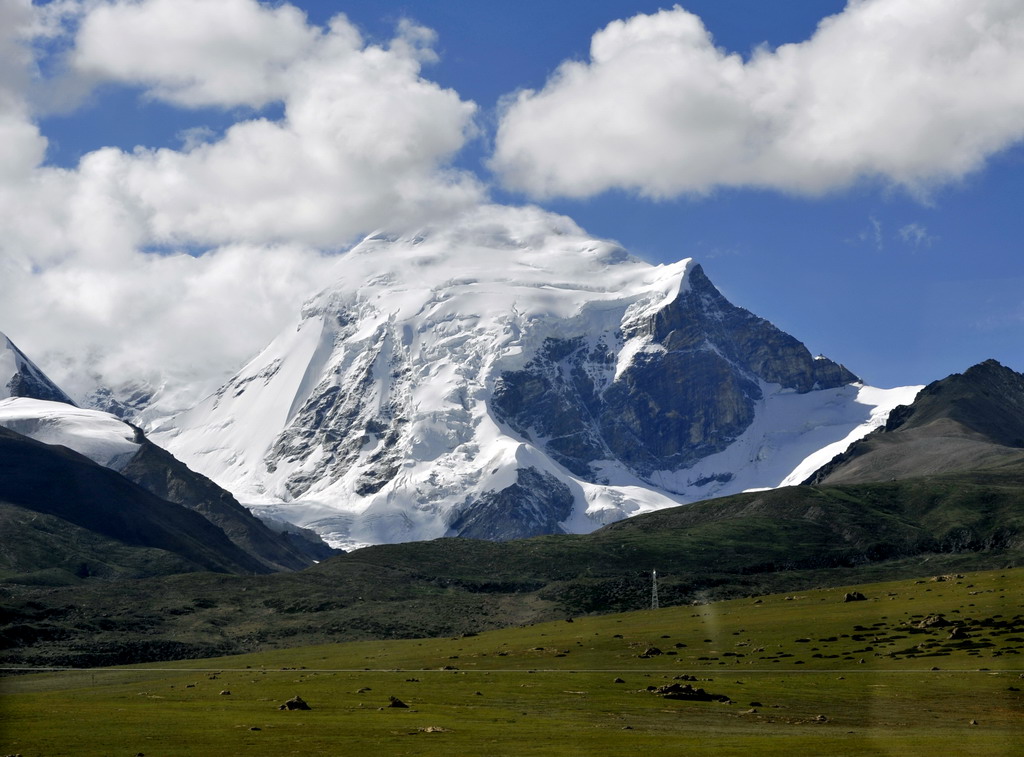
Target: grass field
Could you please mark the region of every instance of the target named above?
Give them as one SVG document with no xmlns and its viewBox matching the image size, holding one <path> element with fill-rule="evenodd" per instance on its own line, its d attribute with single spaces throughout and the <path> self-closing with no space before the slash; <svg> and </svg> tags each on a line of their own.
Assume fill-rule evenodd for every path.
<svg viewBox="0 0 1024 757">
<path fill-rule="evenodd" d="M 0 679 L 0 754 L 45 755 L 498 755 L 582 754 L 848 755 L 1024 755 L 1024 568 L 841 588 L 613 615 L 582 617 L 455 638 L 345 643 L 223 658 L 146 666 L 13 676 Z M 728 701 L 665 698 L 655 689 L 673 684 L 727 697 Z M 297 694 L 313 708 L 308 711 L 279 711 L 278 706 Z M 846 591 L 861 590 L 867 600 L 843 602 Z M 388 706 L 396 696 L 407 708 Z"/>
</svg>

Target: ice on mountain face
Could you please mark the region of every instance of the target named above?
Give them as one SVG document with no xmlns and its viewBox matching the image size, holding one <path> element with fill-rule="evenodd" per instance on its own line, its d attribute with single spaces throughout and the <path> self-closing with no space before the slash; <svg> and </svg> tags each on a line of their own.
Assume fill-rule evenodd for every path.
<svg viewBox="0 0 1024 757">
<path fill-rule="evenodd" d="M 60 402 L 14 397 L 0 400 L 0 426 L 46 444 L 65 446 L 89 458 L 100 465 L 118 470 L 132 458 L 139 448 L 134 429 L 107 413 L 74 407 Z"/>
<path fill-rule="evenodd" d="M 21 397 L 58 402 L 74 405 L 73 401 L 58 387 L 8 338 L 0 332 L 0 399 L 12 397 Z"/>
<path fill-rule="evenodd" d="M 723 451 L 705 457 L 689 468 L 675 471 L 667 470 L 652 472 L 648 479 L 662 490 L 675 493 L 691 501 L 758 489 L 797 485 L 853 442 L 882 425 L 894 407 L 911 402 L 921 387 L 903 387 L 885 390 L 854 384 L 800 394 L 787 390 L 777 385 L 763 384 L 763 400 L 758 403 L 754 422 Z M 614 477 L 614 473 L 606 470 L 606 475 Z"/>
<path fill-rule="evenodd" d="M 591 239 L 570 221 L 534 208 L 480 208 L 455 225 L 401 237 L 372 235 L 344 256 L 341 279 L 304 306 L 300 319 L 202 404 L 151 431 L 149 437 L 256 509 L 320 532 L 334 547 L 431 538 L 463 531 L 500 538 L 556 530 L 583 532 L 632 514 L 754 486 L 777 486 L 815 451 L 867 430 L 875 405 L 889 403 L 849 386 L 857 378 L 830 360 L 815 360 L 799 342 L 724 299 L 690 260 L 658 267 L 631 257 L 613 243 Z M 774 417 L 790 396 L 802 398 Z"/>
</svg>

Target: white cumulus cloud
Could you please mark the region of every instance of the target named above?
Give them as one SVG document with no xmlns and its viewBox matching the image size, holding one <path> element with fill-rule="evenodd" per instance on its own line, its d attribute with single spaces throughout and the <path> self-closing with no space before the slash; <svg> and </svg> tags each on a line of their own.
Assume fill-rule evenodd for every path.
<svg viewBox="0 0 1024 757">
<path fill-rule="evenodd" d="M 241 105 L 260 106 L 287 95 L 289 67 L 305 56 L 320 34 L 318 29 L 308 26 L 304 13 L 293 5 L 264 6 L 250 0 L 148 0 L 144 2 L 116 2 L 99 5 L 83 19 L 71 58 L 74 68 L 102 80 L 147 84 L 153 97 L 188 106 L 217 105 Z M 353 35 L 353 45 L 359 45 L 358 35 Z"/>
<path fill-rule="evenodd" d="M 270 340 L 306 298 L 331 280 L 337 251 L 380 226 L 401 231 L 478 204 L 485 194 L 476 176 L 450 167 L 451 158 L 475 135 L 475 105 L 422 76 L 421 67 L 435 56 L 433 32 L 401 21 L 393 41 L 369 45 L 343 15 L 323 27 L 310 24 L 302 12 L 286 3 L 245 0 L 68 0 L 37 6 L 26 0 L 0 0 L 0 327 L 75 393 L 98 381 L 145 380 L 180 384 L 221 378 Z M 237 118 L 222 134 L 198 126 L 185 133 L 181 149 L 145 144 L 130 150 L 112 146 L 90 151 L 71 169 L 48 165 L 33 94 L 55 85 L 54 75 L 90 85 L 128 86 L 180 108 L 217 107 Z M 281 117 L 265 117 L 258 108 L 273 102 L 284 106 Z"/>
<path fill-rule="evenodd" d="M 505 103 L 491 166 L 508 187 L 536 196 L 586 197 L 617 187 L 659 199 L 723 187 L 761 187 L 815 195 L 866 179 L 879 179 L 916 193 L 979 168 L 989 156 L 1024 137 L 1024 4 L 1017 0 L 851 0 L 843 12 L 823 20 L 810 40 L 755 52 L 748 59 L 718 48 L 698 17 L 679 7 L 612 23 L 593 36 L 589 61 L 565 61 L 540 91 L 521 91 Z"/>
</svg>

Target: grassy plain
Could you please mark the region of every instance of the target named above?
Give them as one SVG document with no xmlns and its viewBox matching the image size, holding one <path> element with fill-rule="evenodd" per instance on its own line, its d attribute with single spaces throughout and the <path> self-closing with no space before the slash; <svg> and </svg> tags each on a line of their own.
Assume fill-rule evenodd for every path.
<svg viewBox="0 0 1024 757">
<path fill-rule="evenodd" d="M 257 654 L 121 668 L 54 672 L 0 678 L 0 753 L 30 755 L 581 755 L 660 754 L 769 755 L 1024 755 L 1024 568 L 955 576 L 828 589 L 611 615 L 588 616 L 452 638 L 357 642 L 279 650 Z M 649 689 L 676 683 L 730 698 L 728 702 L 668 699 Z M 297 694 L 310 704 L 310 711 L 278 711 L 277 706 Z M 862 591 L 866 601 L 843 602 L 845 592 Z M 390 707 L 390 697 L 398 697 L 408 708 Z"/>
</svg>

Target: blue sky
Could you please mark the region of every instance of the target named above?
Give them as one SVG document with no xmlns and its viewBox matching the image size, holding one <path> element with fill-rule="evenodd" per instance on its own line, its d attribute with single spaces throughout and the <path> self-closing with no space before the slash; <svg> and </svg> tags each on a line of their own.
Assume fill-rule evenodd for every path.
<svg viewBox="0 0 1024 757">
<path fill-rule="evenodd" d="M 944 0 L 927 13 L 906 0 L 878 0 L 850 5 L 832 0 L 694 0 L 658 16 L 659 4 L 605 0 L 582 2 L 292 2 L 306 14 L 305 24 L 248 0 L 222 0 L 225 5 L 265 24 L 264 37 L 289 61 L 341 11 L 362 36 L 357 53 L 379 44 L 392 59 L 417 60 L 419 81 L 440 85 L 436 92 L 409 80 L 424 103 L 395 141 L 404 169 L 438 206 L 409 201 L 412 215 L 436 212 L 478 196 L 510 205 L 531 202 L 570 216 L 594 235 L 613 238 L 652 263 L 695 257 L 730 300 L 759 314 L 879 387 L 926 383 L 990 357 L 1024 371 L 1020 336 L 1024 322 L 1024 219 L 1024 106 L 1011 89 L 1022 80 L 1024 11 L 1015 2 Z M 6 49 L 29 73 L 12 84 L 6 107 L 46 141 L 27 186 L 50 186 L 73 177 L 75 189 L 53 190 L 53 197 L 100 197 L 60 216 L 94 218 L 134 191 L 148 198 L 166 185 L 155 149 L 181 150 L 184 138 L 216 143 L 234 123 L 278 120 L 299 101 L 264 82 L 248 93 L 201 81 L 201 72 L 183 84 L 168 67 L 136 72 L 162 56 L 159 36 L 144 58 L 117 57 L 114 37 L 129 21 L 97 18 L 94 3 L 0 0 L 0 9 L 32 27 Z M 139 274 L 122 285 L 128 301 L 153 278 L 127 250 L 176 248 L 196 251 L 245 244 L 288 248 L 288 263 L 275 251 L 280 303 L 268 307 L 258 327 L 269 332 L 305 284 L 317 250 L 338 247 L 347 236 L 377 225 L 387 198 L 352 211 L 354 219 L 326 228 L 261 231 L 247 218 L 230 234 L 238 209 L 224 222 L 181 216 L 198 231 L 179 234 L 171 210 L 154 210 L 132 235 L 97 223 L 95 250 L 69 230 L 31 254 L 23 246 L 0 253 L 35 273 L 15 282 L 52 313 L 70 313 L 85 300 L 97 320 L 119 318 L 115 305 L 55 294 L 63 280 L 84 291 L 104 292 L 100 279 L 84 272 L 105 270 L 110 291 L 119 266 Z M 605 95 L 610 103 L 635 108 L 636 143 L 651 143 L 631 167 L 629 150 L 615 170 L 592 169 L 584 152 L 607 150 L 600 118 L 573 138 L 548 134 Z M 738 130 L 736 145 L 756 151 L 791 125 L 780 112 L 801 110 L 800 87 L 825 91 L 815 102 L 831 121 L 793 131 L 783 148 L 767 148 L 744 164 L 731 165 L 727 149 L 709 144 L 699 180 L 684 176 L 687 159 L 701 161 L 700 137 Z M 31 326 L 24 301 L 4 313 L 13 336 L 40 342 L 40 350 L 59 355 L 62 339 Z M 673 70 L 692 61 L 740 92 L 727 102 L 700 90 L 704 79 Z M 623 33 L 606 64 L 591 58 L 591 38 L 617 20 Z M 785 107 L 759 103 L 751 115 L 734 115 L 752 96 L 779 97 L 773 81 L 790 76 L 796 80 Z M 667 83 L 646 101 L 610 89 L 629 75 L 633 64 L 639 89 L 664 75 Z M 802 146 L 834 123 L 851 135 L 808 156 Z M 405 54 L 391 41 L 409 20 L 434 33 L 402 33 L 426 54 Z M 874 103 L 870 67 L 893 70 L 893 89 Z M 707 127 L 688 104 L 691 88 L 722 121 Z M 681 115 L 678 135 L 671 118 L 648 133 L 660 113 L 659 91 Z M 949 71 L 975 70 L 964 61 L 982 60 L 976 79 L 946 72 L 940 57 L 962 55 Z M 687 153 L 661 171 L 657 157 L 688 140 Z M 828 15 L 838 20 L 816 49 L 809 42 Z M 700 52 L 703 38 L 696 17 L 713 40 L 718 53 Z M 834 95 L 845 87 L 868 94 L 850 97 L 848 110 Z M 208 270 L 235 271 L 226 252 Z M 888 12 L 900 30 L 878 35 Z M 353 99 L 376 90 L 354 80 Z M 193 170 L 183 163 L 171 166 L 177 179 Z M 450 172 L 442 185 L 432 185 L 437 169 Z M 211 318 L 197 307 L 188 324 Z M 559 72 L 565 61 L 576 61 L 576 73 Z M 60 245 L 88 248 L 75 258 Z M 795 64 L 776 51 L 789 44 Z M 535 97 L 513 99 L 523 89 L 541 93 Z M 183 40 L 192 33 L 183 8 Z M 906 118 L 890 115 L 907 101 Z M 98 252 L 123 246 L 123 256 Z M 757 55 L 769 58 L 756 74 Z"/>
</svg>

